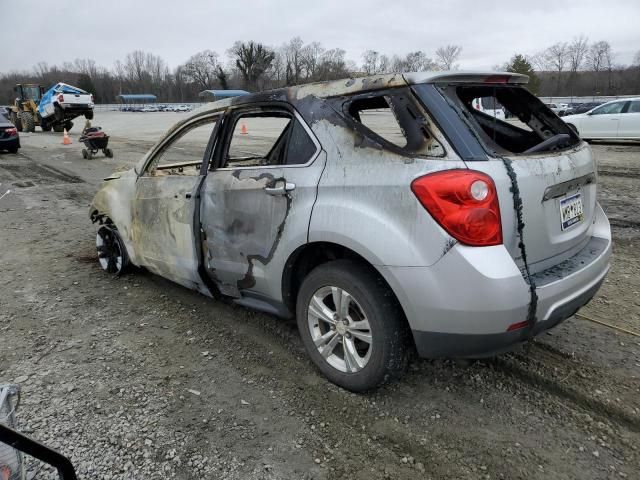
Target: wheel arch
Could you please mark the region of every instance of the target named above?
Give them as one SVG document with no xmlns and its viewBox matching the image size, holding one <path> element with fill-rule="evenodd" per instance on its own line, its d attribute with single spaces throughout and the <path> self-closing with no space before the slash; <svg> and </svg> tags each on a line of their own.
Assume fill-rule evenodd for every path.
<svg viewBox="0 0 640 480">
<path fill-rule="evenodd" d="M 284 266 L 282 278 L 282 301 L 290 312 L 296 312 L 296 301 L 299 289 L 304 277 L 316 267 L 334 260 L 343 259 L 349 259 L 364 266 L 374 275 L 379 278 L 393 295 L 408 324 L 406 313 L 399 296 L 390 283 L 376 266 L 376 260 L 367 254 L 363 254 L 341 244 L 327 241 L 318 241 L 302 245 L 291 253 Z"/>
</svg>

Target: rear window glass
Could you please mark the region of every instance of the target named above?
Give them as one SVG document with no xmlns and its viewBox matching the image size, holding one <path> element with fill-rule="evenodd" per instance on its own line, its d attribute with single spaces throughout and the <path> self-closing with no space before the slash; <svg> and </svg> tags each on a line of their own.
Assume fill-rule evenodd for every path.
<svg viewBox="0 0 640 480">
<path fill-rule="evenodd" d="M 452 85 L 440 88 L 442 92 L 459 106 L 473 129 L 488 149 L 500 154 L 526 154 L 565 149 L 577 145 L 580 141 L 577 135 L 541 101 L 522 87 L 495 85 Z M 480 97 L 483 104 L 499 105 L 509 114 L 504 117 L 491 115 L 473 104 Z"/>
</svg>

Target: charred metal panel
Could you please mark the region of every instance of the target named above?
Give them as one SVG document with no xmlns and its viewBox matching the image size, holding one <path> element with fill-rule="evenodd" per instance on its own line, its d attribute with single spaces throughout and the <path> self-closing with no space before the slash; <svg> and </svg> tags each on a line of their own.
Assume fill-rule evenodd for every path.
<svg viewBox="0 0 640 480">
<path fill-rule="evenodd" d="M 285 197 L 268 197 L 263 189 L 275 183 L 275 179 L 283 177 L 281 169 L 271 169 L 267 172 L 257 172 L 250 169 L 232 171 L 225 169 L 209 173 L 201 194 L 201 218 L 204 246 L 203 250 L 205 267 L 215 281 L 223 294 L 238 296 L 240 288 L 252 288 L 255 284 L 253 273 L 255 260 L 265 264 L 269 261 L 285 221 L 289 207 L 289 199 Z"/>
<path fill-rule="evenodd" d="M 435 244 L 445 245 L 450 238 L 419 203 L 409 187 L 413 179 L 431 172 L 453 168 L 465 168 L 464 163 L 449 149 L 449 157 L 431 159 L 416 157 L 407 162 L 407 157 L 385 149 L 371 148 L 353 148 L 359 133 L 347 127 L 339 128 L 327 121 L 319 121 L 314 124 L 314 131 L 327 151 L 327 165 L 320 181 L 320 187 L 310 226 L 310 241 L 326 241 L 341 244 L 357 252 L 375 265 L 414 266 L 430 266 L 443 256 L 443 249 L 430 248 Z"/>
<path fill-rule="evenodd" d="M 137 176 L 132 169 L 121 173 L 114 174 L 106 180 L 96 194 L 91 204 L 89 212 L 92 221 L 103 223 L 109 221 L 115 224 L 128 252 L 130 261 L 135 265 L 140 265 L 140 260 L 137 255 L 137 251 L 133 237 L 132 212 Z"/>
<path fill-rule="evenodd" d="M 201 282 L 197 270 L 197 260 L 193 225 L 194 211 L 194 194 L 200 180 L 199 176 L 166 175 L 168 176 L 143 176 L 138 179 L 135 198 L 133 205 L 132 239 L 138 255 L 149 269 L 188 287 L 197 289 Z"/>
</svg>

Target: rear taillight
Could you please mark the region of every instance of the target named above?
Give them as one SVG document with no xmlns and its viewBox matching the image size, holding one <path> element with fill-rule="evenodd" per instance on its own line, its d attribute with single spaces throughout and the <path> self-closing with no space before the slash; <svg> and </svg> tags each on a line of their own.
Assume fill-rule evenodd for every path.
<svg viewBox="0 0 640 480">
<path fill-rule="evenodd" d="M 4 130 L 6 134 L 10 135 L 8 136 L 13 136 L 18 134 L 17 128 L 13 127 L 14 128 L 7 128 Z"/>
<path fill-rule="evenodd" d="M 497 194 L 493 180 L 485 174 L 477 171 L 454 169 L 426 175 L 415 179 L 411 185 L 411 189 L 423 206 L 442 227 L 453 237 L 462 243 L 473 246 L 483 246 L 498 245 L 502 243 L 501 219 Z"/>
<path fill-rule="evenodd" d="M 59 94 L 58 97 L 58 102 L 63 103 L 64 103 L 64 96 L 63 94 Z"/>
<path fill-rule="evenodd" d="M 94 95 L 92 94 L 90 98 L 91 98 L 91 103 L 95 103 L 94 100 Z"/>
</svg>

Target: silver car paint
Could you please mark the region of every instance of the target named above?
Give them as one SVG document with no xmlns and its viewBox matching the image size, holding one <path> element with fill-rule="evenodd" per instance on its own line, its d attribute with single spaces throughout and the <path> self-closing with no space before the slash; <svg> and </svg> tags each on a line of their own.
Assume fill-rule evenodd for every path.
<svg viewBox="0 0 640 480">
<path fill-rule="evenodd" d="M 244 288 L 279 302 L 282 298 L 282 272 L 291 253 L 308 242 L 332 242 L 353 250 L 377 268 L 396 294 L 413 330 L 472 334 L 504 332 L 510 323 L 525 319 L 531 298 L 520 268 L 513 199 L 504 165 L 500 159 L 464 164 L 434 125 L 430 128 L 446 154 L 438 158 L 410 158 L 377 148 L 355 147 L 353 131 L 321 118 L 309 125 L 323 149 L 307 167 L 279 167 L 271 171 L 219 171 L 205 179 L 201 212 L 206 237 L 205 260 L 213 277 L 227 294 L 238 296 Z M 595 201 L 595 185 L 584 187 L 587 222 L 568 233 L 553 229 L 550 210 L 541 203 L 545 188 L 594 170 L 592 155 L 585 145 L 559 155 L 539 154 L 518 157 L 513 162 L 525 204 L 524 241 L 531 252 L 530 263 L 535 272 L 572 255 L 591 234 L 609 241 L 606 251 L 585 269 L 538 289 L 538 317 L 547 318 L 558 305 L 600 281 L 609 267 L 610 237 L 607 219 Z M 490 174 L 498 188 L 505 245 L 479 248 L 459 245 L 426 213 L 409 188 L 411 181 L 423 174 L 451 168 L 473 168 Z M 138 174 L 128 171 L 105 183 L 90 208 L 93 220 L 108 217 L 117 225 L 133 263 L 148 266 L 161 274 L 207 293 L 200 283 L 189 285 L 179 267 L 166 262 L 161 266 L 146 251 L 141 230 L 145 223 L 133 220 Z M 256 221 L 261 210 L 245 216 L 244 221 L 255 221 L 237 236 L 230 235 L 229 226 L 240 216 L 230 213 L 223 192 L 245 184 L 257 194 L 269 175 L 295 182 L 297 188 L 286 198 L 273 201 L 269 223 Z M 289 96 L 297 101 L 406 85 L 403 76 L 386 75 L 377 77 L 290 88 Z M 173 233 L 186 224 L 182 214 L 157 217 Z M 195 112 L 195 116 L 224 110 L 233 105 L 235 99 L 227 99 Z M 405 76 L 413 82 L 445 79 L 454 74 L 418 74 Z M 186 120 L 169 131 L 159 146 L 190 120 Z M 157 146 L 137 166 L 138 173 L 153 156 Z M 249 248 L 241 254 L 233 249 L 234 245 Z M 522 77 L 514 76 L 514 82 L 522 83 Z"/>
</svg>

